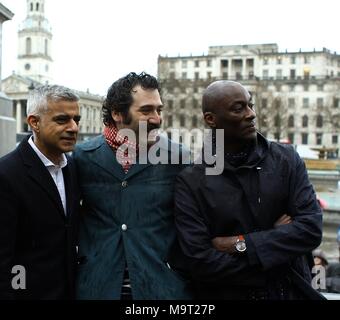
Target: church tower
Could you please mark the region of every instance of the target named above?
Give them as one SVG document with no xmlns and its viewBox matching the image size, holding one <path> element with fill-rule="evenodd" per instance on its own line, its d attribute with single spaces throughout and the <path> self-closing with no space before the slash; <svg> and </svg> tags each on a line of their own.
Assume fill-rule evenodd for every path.
<svg viewBox="0 0 340 320">
<path fill-rule="evenodd" d="M 20 26 L 18 34 L 19 40 L 18 65 L 18 74 L 22 76 L 27 76 L 43 84 L 52 82 L 52 63 L 53 61 L 51 55 L 52 33 L 52 29 L 49 22 L 44 15 L 45 9 L 45 0 L 27 0 L 27 17 Z"/>
</svg>

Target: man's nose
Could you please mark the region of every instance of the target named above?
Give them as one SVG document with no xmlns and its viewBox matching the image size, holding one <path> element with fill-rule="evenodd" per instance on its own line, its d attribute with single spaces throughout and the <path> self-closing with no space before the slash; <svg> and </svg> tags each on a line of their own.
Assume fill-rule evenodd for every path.
<svg viewBox="0 0 340 320">
<path fill-rule="evenodd" d="M 149 118 L 148 122 L 154 124 L 160 125 L 162 121 L 162 118 L 160 114 L 156 112 Z"/>
<path fill-rule="evenodd" d="M 254 109 L 252 107 L 248 106 L 247 109 L 247 114 L 246 116 L 247 118 L 252 120 L 256 118 L 256 113 Z"/>
<path fill-rule="evenodd" d="M 70 123 L 68 127 L 67 131 L 72 132 L 78 133 L 77 132 L 79 131 L 79 127 L 78 122 L 77 122 L 72 119 L 71 119 Z"/>
</svg>

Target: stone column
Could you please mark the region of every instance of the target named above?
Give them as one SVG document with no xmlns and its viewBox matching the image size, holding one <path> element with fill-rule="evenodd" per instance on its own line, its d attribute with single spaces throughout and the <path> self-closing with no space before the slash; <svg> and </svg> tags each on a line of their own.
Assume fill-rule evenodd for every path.
<svg viewBox="0 0 340 320">
<path fill-rule="evenodd" d="M 247 71 L 246 68 L 246 63 L 247 59 L 242 59 L 242 79 L 244 79 L 248 78 L 248 76 L 246 72 Z"/>
<path fill-rule="evenodd" d="M 17 128 L 17 133 L 21 133 L 22 131 L 22 107 L 21 102 L 19 99 L 16 104 L 16 118 L 17 124 L 16 122 Z"/>
</svg>

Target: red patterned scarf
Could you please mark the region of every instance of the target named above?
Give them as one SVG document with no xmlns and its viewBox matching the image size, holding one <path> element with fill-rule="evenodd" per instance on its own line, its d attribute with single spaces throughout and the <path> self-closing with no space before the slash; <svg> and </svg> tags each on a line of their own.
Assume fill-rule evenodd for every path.
<svg viewBox="0 0 340 320">
<path fill-rule="evenodd" d="M 128 153 L 128 150 L 122 151 L 119 147 L 124 144 L 128 147 L 129 150 L 136 150 L 136 157 L 138 154 L 138 144 L 128 141 L 128 138 L 119 134 L 118 130 L 115 126 L 111 125 L 112 126 L 105 126 L 103 133 L 107 143 L 116 153 L 117 158 L 118 162 L 122 165 L 124 171 L 126 174 L 133 164 L 135 160 L 132 155 Z"/>
</svg>

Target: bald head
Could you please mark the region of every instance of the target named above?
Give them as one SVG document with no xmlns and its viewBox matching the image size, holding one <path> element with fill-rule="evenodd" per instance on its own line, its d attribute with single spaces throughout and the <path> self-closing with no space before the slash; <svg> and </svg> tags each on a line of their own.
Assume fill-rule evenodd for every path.
<svg viewBox="0 0 340 320">
<path fill-rule="evenodd" d="M 204 92 L 202 100 L 202 107 L 203 113 L 208 112 L 215 112 L 217 107 L 221 106 L 226 98 L 233 95 L 235 91 L 241 90 L 247 91 L 240 83 L 232 81 L 220 80 L 221 81 L 216 81 L 209 85 Z"/>
</svg>

